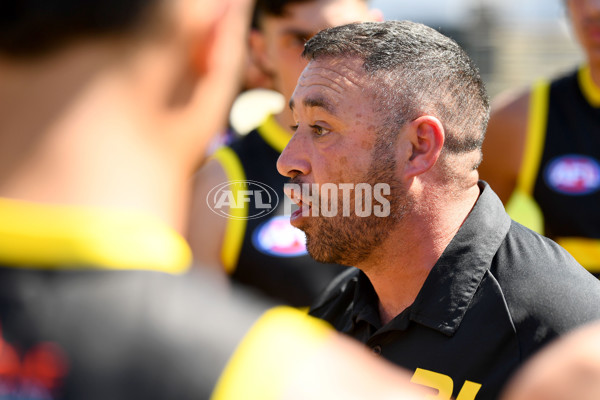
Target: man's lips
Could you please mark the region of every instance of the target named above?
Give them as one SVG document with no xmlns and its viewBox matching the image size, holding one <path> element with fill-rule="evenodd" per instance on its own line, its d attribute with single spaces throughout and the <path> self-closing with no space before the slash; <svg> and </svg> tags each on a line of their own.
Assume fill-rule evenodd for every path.
<svg viewBox="0 0 600 400">
<path fill-rule="evenodd" d="M 302 198 L 302 195 L 301 190 L 296 190 L 298 189 L 288 187 L 284 187 L 284 192 L 286 196 L 287 196 L 296 204 L 302 209 L 304 207 L 309 209 L 313 205 L 309 202 L 304 202 Z"/>
<path fill-rule="evenodd" d="M 301 218 L 301 217 L 310 216 L 311 208 L 311 204 L 307 203 L 305 203 L 301 200 L 297 199 L 293 199 L 298 206 L 298 209 L 294 211 L 291 215 L 291 220 L 295 220 Z"/>
<path fill-rule="evenodd" d="M 302 199 L 302 195 L 301 191 L 296 188 L 284 187 L 284 192 L 299 208 L 290 214 L 290 223 L 293 225 L 297 225 L 297 222 L 304 217 L 309 216 L 310 214 L 312 204 L 309 202 L 304 202 Z"/>
</svg>

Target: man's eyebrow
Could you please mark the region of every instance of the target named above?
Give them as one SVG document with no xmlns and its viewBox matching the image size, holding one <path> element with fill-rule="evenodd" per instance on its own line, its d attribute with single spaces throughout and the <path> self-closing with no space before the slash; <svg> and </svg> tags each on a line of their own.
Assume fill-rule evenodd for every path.
<svg viewBox="0 0 600 400">
<path fill-rule="evenodd" d="M 310 97 L 302 100 L 303 106 L 312 108 L 317 107 L 324 109 L 327 112 L 331 114 L 335 114 L 335 107 L 329 101 L 324 98 L 320 97 L 316 97 L 312 98 Z M 293 112 L 295 104 L 293 97 L 289 102 L 289 107 Z"/>
</svg>

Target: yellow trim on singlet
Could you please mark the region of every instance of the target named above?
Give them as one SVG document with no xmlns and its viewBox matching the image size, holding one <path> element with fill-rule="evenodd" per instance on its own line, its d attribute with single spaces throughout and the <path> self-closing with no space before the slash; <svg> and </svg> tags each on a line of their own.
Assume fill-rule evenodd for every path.
<svg viewBox="0 0 600 400">
<path fill-rule="evenodd" d="M 219 380 L 212 395 L 210 400 L 264 400 L 279 399 L 287 386 L 287 378 L 296 374 L 296 368 L 301 368 L 310 357 L 324 346 L 332 330 L 328 324 L 321 320 L 316 319 L 290 307 L 281 306 L 268 310 L 254 325 L 246 335 L 230 359 Z"/>
<path fill-rule="evenodd" d="M 244 207 L 229 209 L 230 218 L 228 218 L 221 250 L 221 261 L 226 272 L 231 275 L 235 271 L 243 242 L 247 223 L 248 209 L 248 205 L 244 203 Z M 224 146 L 215 151 L 211 157 L 217 160 L 223 168 L 229 182 L 241 182 L 246 180 L 246 178 L 243 166 L 237 154 L 231 148 Z M 238 198 L 237 193 L 241 186 L 233 184 L 229 186 L 235 200 Z"/>
<path fill-rule="evenodd" d="M 529 118 L 527 138 L 523 160 L 522 172 L 519 178 L 517 189 L 507 204 L 507 211 L 513 219 L 543 234 L 543 215 L 533 197 L 533 189 L 541 161 L 547 127 L 550 83 L 545 81 L 540 81 L 535 84 L 531 92 Z M 600 240 L 576 237 L 559 237 L 554 239 L 564 248 L 581 264 L 589 271 L 595 273 L 600 273 Z M 591 105 L 596 107 L 600 106 L 600 88 L 594 85 L 588 66 L 584 66 L 579 69 L 578 78 L 580 88 L 586 99 Z M 538 228 L 538 217 L 540 224 Z"/>
<path fill-rule="evenodd" d="M 228 219 L 221 251 L 221 261 L 227 273 L 230 275 L 234 273 L 237 266 L 243 243 L 247 223 L 246 219 L 248 214 L 248 205 L 244 202 L 244 207 L 230 210 L 231 218 Z M 225 146 L 218 149 L 211 157 L 215 159 L 221 164 L 226 174 L 228 181 L 233 182 L 246 180 L 244 168 L 237 154 L 230 148 Z M 271 114 L 257 129 L 259 134 L 267 144 L 279 152 L 283 150 L 291 138 L 290 134 L 281 127 Z M 230 189 L 232 190 L 234 198 L 237 198 L 237 194 L 238 187 L 231 185 Z"/>
<path fill-rule="evenodd" d="M 0 198 L 0 265 L 7 267 L 18 267 L 52 269 L 95 268 L 118 270 L 150 270 L 176 274 L 182 273 L 188 270 L 192 260 L 191 251 L 183 238 L 161 221 L 142 213 L 111 209 L 40 204 Z"/>
<path fill-rule="evenodd" d="M 257 129 L 259 134 L 263 139 L 267 143 L 274 149 L 278 152 L 281 153 L 287 145 L 291 139 L 292 135 L 283 128 L 275 119 L 273 115 L 270 115 Z"/>
<path fill-rule="evenodd" d="M 517 187 L 529 196 L 533 196 L 533 190 L 540 164 L 544 146 L 547 125 L 549 102 L 549 97 L 550 83 L 545 80 L 540 80 L 534 84 L 530 95 L 529 114 L 525 147 L 521 169 L 521 173 L 518 178 Z"/>
<path fill-rule="evenodd" d="M 544 146 L 547 124 L 550 82 L 545 80 L 540 80 L 533 85 L 530 95 L 527 129 L 521 168 L 517 183 L 516 189 L 507 203 L 506 209 L 511 218 L 537 232 L 543 233 L 544 229 L 543 215 L 539 206 L 533 198 L 533 190 L 540 164 Z"/>
<path fill-rule="evenodd" d="M 593 273 L 600 273 L 600 239 L 595 239 L 576 237 L 561 237 L 556 238 L 556 242 L 564 248 L 582 265 L 589 271 Z"/>
<path fill-rule="evenodd" d="M 591 71 L 589 65 L 584 65 L 579 69 L 578 74 L 578 82 L 581 90 L 588 103 L 595 108 L 600 108 L 600 88 L 594 82 L 591 75 Z"/>
</svg>

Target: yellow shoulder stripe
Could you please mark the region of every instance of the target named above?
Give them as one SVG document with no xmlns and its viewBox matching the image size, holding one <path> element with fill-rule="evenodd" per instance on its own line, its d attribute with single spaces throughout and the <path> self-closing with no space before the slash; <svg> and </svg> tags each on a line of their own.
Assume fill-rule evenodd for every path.
<svg viewBox="0 0 600 400">
<path fill-rule="evenodd" d="M 287 145 L 292 136 L 282 127 L 278 124 L 273 115 L 270 115 L 257 129 L 260 135 L 266 143 L 278 152 L 281 153 Z"/>
<path fill-rule="evenodd" d="M 0 203 L 0 263 L 4 266 L 12 266 L 16 268 L 72 269 L 90 268 L 120 270 L 152 270 L 175 274 L 185 273 L 191 263 L 191 252 L 185 240 L 177 233 L 163 222 L 149 215 L 131 210 L 122 210 L 91 207 L 55 205 L 27 202 L 1 198 Z"/>
<path fill-rule="evenodd" d="M 590 69 L 589 65 L 585 65 L 580 68 L 578 74 L 578 81 L 583 94 L 586 99 L 591 106 L 596 108 L 600 108 L 600 88 L 594 82 L 592 78 Z"/>
<path fill-rule="evenodd" d="M 541 210 L 533 198 L 533 190 L 543 151 L 546 132 L 548 112 L 550 82 L 541 79 L 533 85 L 530 95 L 527 131 L 521 168 L 516 187 L 507 204 L 506 209 L 511 218 L 520 223 L 539 233 L 544 233 L 544 222 Z"/>
<path fill-rule="evenodd" d="M 548 112 L 550 83 L 544 80 L 540 80 L 534 84 L 530 97 L 529 115 L 526 140 L 521 171 L 518 180 L 517 187 L 524 193 L 531 196 L 533 193 L 533 189 L 541 160 L 545 140 Z"/>
<path fill-rule="evenodd" d="M 560 237 L 556 239 L 557 243 L 567 250 L 575 259 L 589 271 L 593 273 L 600 273 L 600 239 L 596 239 L 576 237 Z"/>
<path fill-rule="evenodd" d="M 514 220 L 534 231 L 543 234 L 544 232 L 544 218 L 540 207 L 533 197 L 525 194 L 518 189 L 514 190 L 505 207 L 506 211 L 510 216 Z"/>
<path fill-rule="evenodd" d="M 248 211 L 247 205 L 244 202 L 244 207 L 234 208 L 230 208 L 230 217 L 227 223 L 223 245 L 221 251 L 221 259 L 226 272 L 231 275 L 235 271 L 243 242 L 246 228 Z M 224 146 L 215 151 L 212 157 L 218 161 L 224 169 L 234 198 L 238 198 L 237 192 L 243 186 L 235 183 L 243 183 L 246 179 L 244 169 L 238 156 L 231 148 Z"/>
<path fill-rule="evenodd" d="M 267 400 L 278 399 L 286 388 L 287 377 L 294 375 L 297 368 L 325 343 L 332 330 L 327 323 L 307 315 L 290 307 L 281 306 L 268 310 L 254 325 L 239 345 L 223 372 L 212 395 L 210 400 Z"/>
</svg>

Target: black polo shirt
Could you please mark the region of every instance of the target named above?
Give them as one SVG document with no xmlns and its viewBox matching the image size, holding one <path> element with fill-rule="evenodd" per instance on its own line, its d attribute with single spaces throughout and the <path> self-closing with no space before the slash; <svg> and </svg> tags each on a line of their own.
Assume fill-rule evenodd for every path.
<svg viewBox="0 0 600 400">
<path fill-rule="evenodd" d="M 334 281 L 309 312 L 331 323 L 337 329 L 365 343 L 377 353 L 397 364 L 415 371 L 412 381 L 439 389 L 441 399 L 453 396 L 458 400 L 495 399 L 514 370 L 542 346 L 555 337 L 584 323 L 600 318 L 600 283 L 554 242 L 512 221 L 505 212 L 502 203 L 485 182 L 480 182 L 481 194 L 470 214 L 431 271 L 413 304 L 383 327 L 380 322 L 377 295 L 366 275 L 356 269 L 346 272 Z"/>
</svg>

